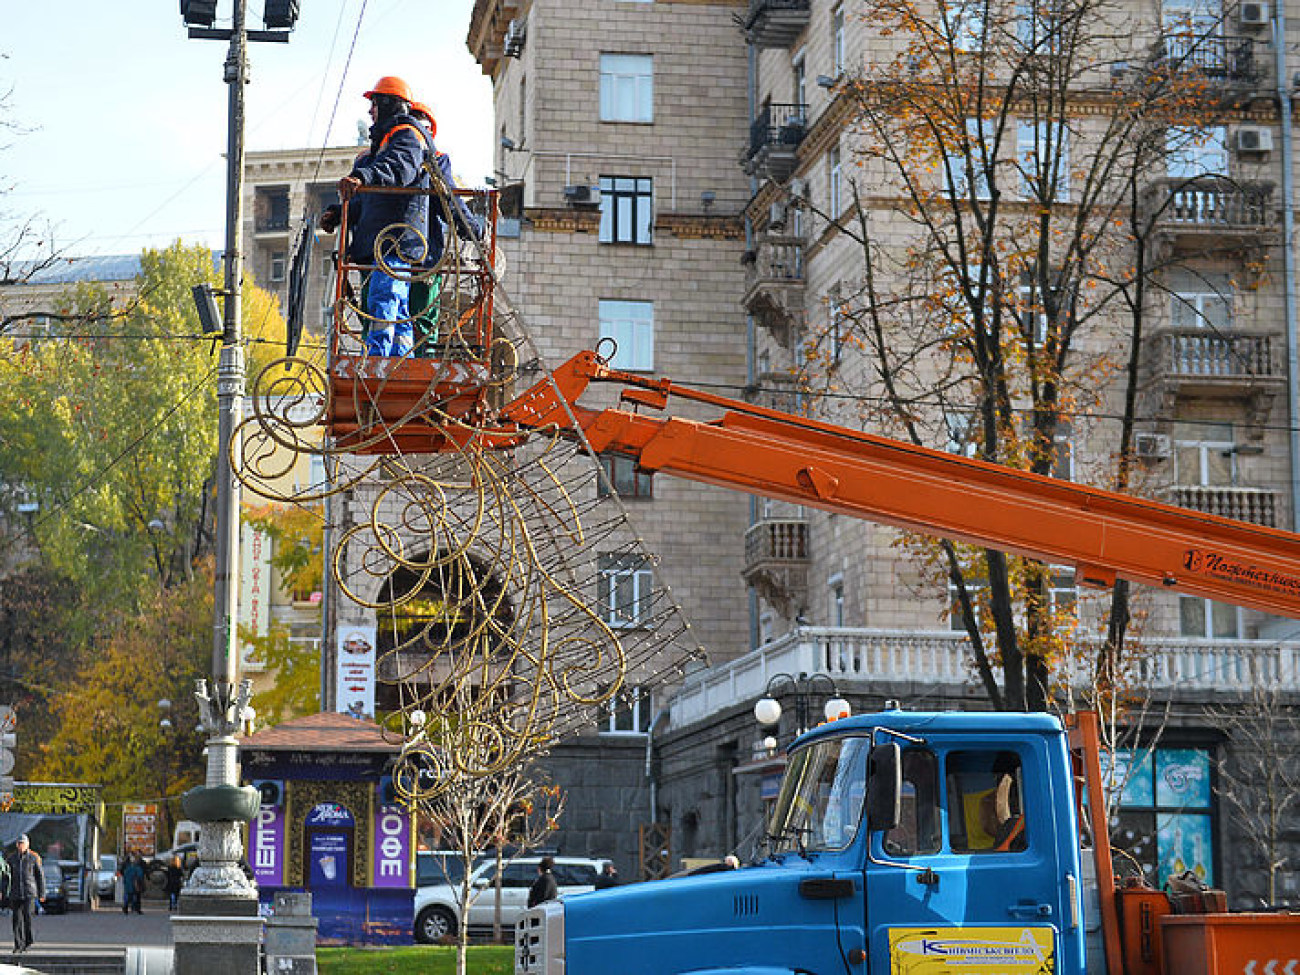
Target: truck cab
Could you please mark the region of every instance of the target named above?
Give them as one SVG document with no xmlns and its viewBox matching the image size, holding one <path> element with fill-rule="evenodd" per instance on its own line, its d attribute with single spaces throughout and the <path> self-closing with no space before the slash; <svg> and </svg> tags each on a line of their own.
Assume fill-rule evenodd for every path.
<svg viewBox="0 0 1300 975">
<path fill-rule="evenodd" d="M 632 975 L 737 975 L 978 972 L 1082 974 L 1084 962 L 1077 819 L 1066 734 L 1056 717 L 1040 714 L 911 713 L 895 710 L 839 720 L 814 729 L 795 742 L 769 827 L 769 856 L 742 869 L 620 887 L 547 904 L 526 914 L 518 926 L 516 972 L 578 975 L 616 971 Z"/>
</svg>

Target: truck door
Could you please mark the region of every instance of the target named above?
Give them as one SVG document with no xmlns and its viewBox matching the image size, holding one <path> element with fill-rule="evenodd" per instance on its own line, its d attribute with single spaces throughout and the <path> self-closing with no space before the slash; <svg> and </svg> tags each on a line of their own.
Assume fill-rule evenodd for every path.
<svg viewBox="0 0 1300 975">
<path fill-rule="evenodd" d="M 1017 740 L 1015 745 L 964 738 L 959 746 L 919 745 L 903 750 L 903 816 L 896 830 L 872 832 L 867 877 L 867 922 L 872 975 L 934 975 L 957 972 L 1009 975 L 1077 975 L 1082 954 L 1061 943 L 1062 929 L 1077 921 L 1074 885 L 1067 880 L 1060 851 L 1061 829 L 1074 830 L 1069 797 L 1053 796 L 1043 742 Z M 1053 810 L 1065 809 L 1064 828 L 1054 823 Z M 1076 923 L 1070 938 L 1079 937 Z"/>
</svg>

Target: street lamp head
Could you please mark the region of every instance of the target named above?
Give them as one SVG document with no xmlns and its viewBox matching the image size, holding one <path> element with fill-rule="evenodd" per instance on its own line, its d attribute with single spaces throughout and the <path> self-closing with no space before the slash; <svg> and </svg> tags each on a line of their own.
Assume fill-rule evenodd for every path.
<svg viewBox="0 0 1300 975">
<path fill-rule="evenodd" d="M 776 725 L 779 721 L 782 711 L 781 704 L 773 697 L 764 697 L 755 703 L 753 711 L 755 718 L 760 725 L 765 726 Z"/>
<path fill-rule="evenodd" d="M 159 728 L 165 731 L 170 731 L 174 725 L 168 717 L 163 717 L 159 722 Z"/>
<path fill-rule="evenodd" d="M 833 721 L 851 716 L 851 707 L 848 701 L 839 696 L 835 696 L 827 700 L 824 709 L 824 713 L 827 721 Z"/>
</svg>

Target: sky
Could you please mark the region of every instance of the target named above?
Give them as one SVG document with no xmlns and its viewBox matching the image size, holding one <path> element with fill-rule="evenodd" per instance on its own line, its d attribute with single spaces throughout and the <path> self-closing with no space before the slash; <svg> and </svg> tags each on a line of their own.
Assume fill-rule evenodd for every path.
<svg viewBox="0 0 1300 975">
<path fill-rule="evenodd" d="M 176 0 L 72 0 L 59 4 L 6 2 L 0 38 L 0 121 L 19 130 L 0 129 L 0 219 L 32 217 L 54 226 L 53 243 L 69 256 L 132 254 L 180 239 L 221 249 L 224 239 L 228 86 L 222 81 L 227 42 L 189 39 Z M 480 185 L 491 170 L 492 106 L 490 85 L 464 44 L 473 0 L 301 0 L 299 20 L 287 43 L 250 43 L 250 82 L 246 90 L 246 151 L 356 145 L 359 122 L 369 125 L 364 93 L 383 75 L 400 75 L 436 114 L 438 148 L 450 154 L 456 174 L 466 185 Z M 261 28 L 262 0 L 248 0 L 248 28 Z M 218 26 L 229 26 L 235 0 L 218 0 Z"/>
</svg>

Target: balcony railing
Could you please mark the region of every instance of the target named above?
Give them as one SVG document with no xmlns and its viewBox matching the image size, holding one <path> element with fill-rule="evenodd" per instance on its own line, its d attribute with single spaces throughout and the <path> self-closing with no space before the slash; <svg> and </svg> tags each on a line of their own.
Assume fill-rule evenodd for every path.
<svg viewBox="0 0 1300 975">
<path fill-rule="evenodd" d="M 1243 487 L 1188 486 L 1174 486 L 1165 493 L 1169 503 L 1209 514 L 1270 527 L 1277 527 L 1277 493 L 1266 489 Z"/>
<path fill-rule="evenodd" d="M 1166 178 L 1154 181 L 1146 192 L 1145 201 L 1146 211 L 1153 216 L 1156 226 L 1168 232 L 1189 232 L 1224 234 L 1253 234 L 1270 230 L 1275 226 L 1276 218 L 1271 202 L 1272 184 L 1237 182 L 1221 176 L 1207 176 L 1195 179 Z"/>
<path fill-rule="evenodd" d="M 1190 33 L 1165 36 L 1160 47 L 1164 63 L 1178 70 L 1193 71 L 1211 81 L 1248 84 L 1258 81 L 1261 76 L 1261 64 L 1256 57 L 1255 42 L 1252 38 L 1199 34 Z"/>
<path fill-rule="evenodd" d="M 1250 380 L 1262 378 L 1281 378 L 1276 346 L 1281 337 L 1265 332 L 1232 329 L 1219 330 L 1192 327 L 1162 330 L 1155 335 L 1156 372 L 1165 376 L 1235 378 Z"/>
<path fill-rule="evenodd" d="M 798 104 L 767 104 L 751 122 L 749 147 L 744 166 L 749 173 L 783 182 L 794 170 L 797 160 L 797 150 L 804 138 L 808 125 L 807 105 Z"/>
<path fill-rule="evenodd" d="M 802 283 L 804 279 L 804 241 L 800 238 L 774 234 L 764 234 L 759 237 L 752 267 L 753 281 L 769 281 L 785 283 Z"/>
<path fill-rule="evenodd" d="M 807 519 L 802 518 L 766 519 L 753 524 L 745 533 L 745 559 L 747 567 L 762 563 L 773 563 L 806 562 L 809 556 Z"/>
<path fill-rule="evenodd" d="M 749 0 L 745 29 L 748 39 L 756 46 L 762 48 L 788 48 L 798 37 L 809 22 L 811 10 L 810 0 Z"/>
<path fill-rule="evenodd" d="M 788 147 L 793 150 L 802 142 L 807 128 L 807 106 L 800 104 L 767 104 L 751 123 L 750 136 L 750 157 L 754 156 L 762 150 L 775 146 Z"/>
<path fill-rule="evenodd" d="M 841 693 L 852 693 L 856 684 L 877 686 L 882 682 L 901 682 L 956 689 L 977 684 L 969 665 L 969 647 L 963 634 L 944 631 L 895 631 L 870 629 L 802 627 L 778 640 L 734 660 L 688 677 L 671 704 L 672 727 L 680 728 L 738 706 L 750 705 L 762 696 L 769 680 L 776 674 L 826 674 L 835 681 Z M 1161 639 L 1134 645 L 1132 678 L 1149 690 L 1190 692 L 1219 691 L 1246 693 L 1262 685 L 1288 690 L 1300 690 L 1300 644 L 1265 641 L 1195 641 L 1183 639 Z"/>
</svg>

